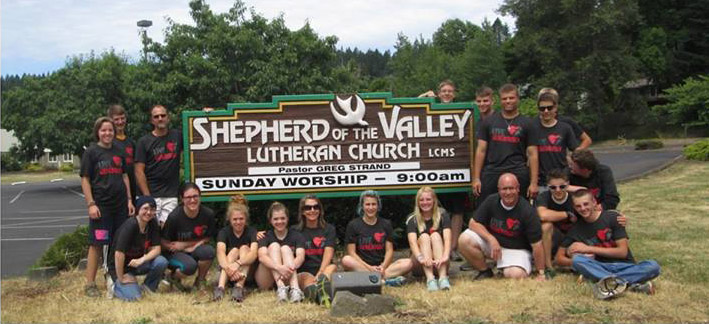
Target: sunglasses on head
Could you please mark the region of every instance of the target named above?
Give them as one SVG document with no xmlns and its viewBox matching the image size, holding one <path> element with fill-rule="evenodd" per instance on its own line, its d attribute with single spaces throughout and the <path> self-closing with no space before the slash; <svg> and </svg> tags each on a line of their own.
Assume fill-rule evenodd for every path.
<svg viewBox="0 0 709 324">
<path fill-rule="evenodd" d="M 318 205 L 304 205 L 303 208 L 303 210 L 320 210 L 320 206 Z"/>
<path fill-rule="evenodd" d="M 558 186 L 550 185 L 547 187 L 551 190 L 557 190 L 557 189 L 561 190 L 565 190 L 567 187 L 567 185 L 560 185 Z"/>
<path fill-rule="evenodd" d="M 549 111 L 553 110 L 555 106 L 553 105 L 548 105 L 544 106 L 538 106 L 538 110 L 540 111 L 544 111 L 549 110 Z"/>
</svg>

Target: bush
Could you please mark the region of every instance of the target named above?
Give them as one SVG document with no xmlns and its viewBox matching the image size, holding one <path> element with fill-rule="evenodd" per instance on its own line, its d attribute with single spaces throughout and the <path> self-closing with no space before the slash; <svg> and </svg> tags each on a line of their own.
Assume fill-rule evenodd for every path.
<svg viewBox="0 0 709 324">
<path fill-rule="evenodd" d="M 74 166 L 73 164 L 69 164 L 65 163 L 66 164 L 61 164 L 60 168 L 59 166 L 59 171 L 66 172 L 72 172 L 74 170 Z"/>
<path fill-rule="evenodd" d="M 25 165 L 25 170 L 29 172 L 37 172 L 42 171 L 45 169 L 38 163 L 29 163 Z"/>
<path fill-rule="evenodd" d="M 68 270 L 76 266 L 81 259 L 87 255 L 88 249 L 88 226 L 83 225 L 78 227 L 73 233 L 67 233 L 60 236 L 41 257 L 36 263 L 34 267 L 48 267 L 53 266 L 60 270 Z"/>
<path fill-rule="evenodd" d="M 20 161 L 14 156 L 12 154 L 6 153 L 7 154 L 2 154 L 2 156 L 0 159 L 0 169 L 3 171 L 21 171 L 22 169 L 22 165 Z"/>
<path fill-rule="evenodd" d="M 688 159 L 694 160 L 705 161 L 709 161 L 709 139 L 705 139 L 697 142 L 686 147 L 683 152 L 685 157 Z"/>
<path fill-rule="evenodd" d="M 663 147 L 664 145 L 662 141 L 660 140 L 643 140 L 635 143 L 635 150 L 646 150 L 659 149 Z"/>
</svg>

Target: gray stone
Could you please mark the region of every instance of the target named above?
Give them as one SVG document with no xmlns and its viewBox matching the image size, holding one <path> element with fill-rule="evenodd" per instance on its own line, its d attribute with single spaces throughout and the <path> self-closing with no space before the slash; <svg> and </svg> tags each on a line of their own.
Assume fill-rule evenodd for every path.
<svg viewBox="0 0 709 324">
<path fill-rule="evenodd" d="M 330 313 L 330 315 L 334 317 L 355 316 L 372 316 L 395 312 L 395 299 L 390 296 L 375 294 L 368 294 L 364 297 L 360 297 L 348 291 L 338 291 L 335 296 Z"/>
<path fill-rule="evenodd" d="M 85 270 L 87 266 L 87 259 L 85 258 L 80 260 L 77 266 L 78 270 Z"/>
<path fill-rule="evenodd" d="M 44 281 L 58 275 L 58 271 L 57 267 L 43 267 L 30 269 L 29 272 L 28 276 L 30 280 L 37 281 Z"/>
</svg>

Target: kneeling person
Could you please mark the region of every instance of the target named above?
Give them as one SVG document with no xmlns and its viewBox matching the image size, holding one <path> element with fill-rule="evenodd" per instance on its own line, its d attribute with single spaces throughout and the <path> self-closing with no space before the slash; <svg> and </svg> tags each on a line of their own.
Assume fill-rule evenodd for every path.
<svg viewBox="0 0 709 324">
<path fill-rule="evenodd" d="M 537 212 L 541 221 L 542 231 L 542 242 L 545 254 L 545 265 L 549 272 L 553 277 L 553 270 L 552 257 L 554 256 L 553 251 L 576 221 L 576 217 L 573 211 L 573 205 L 572 200 L 568 191 L 569 183 L 567 172 L 561 169 L 554 169 L 548 173 L 546 182 L 548 190 L 539 194 L 536 201 L 537 208 Z"/>
<path fill-rule="evenodd" d="M 573 194 L 573 202 L 575 210 L 584 219 L 575 224 L 562 243 L 556 255 L 558 264 L 562 265 L 571 266 L 574 271 L 595 282 L 594 289 L 594 295 L 600 299 L 606 299 L 619 295 L 629 286 L 631 290 L 654 295 L 654 287 L 651 281 L 660 274 L 660 268 L 657 262 L 653 260 L 642 261 L 636 264 L 628 245 L 628 240 L 625 228 L 618 224 L 617 211 L 603 210 L 597 205 L 591 192 L 587 190 L 579 190 Z"/>
<path fill-rule="evenodd" d="M 541 239 L 542 235 L 540 221 L 534 209 L 530 206 L 529 202 L 520 196 L 519 192 L 520 186 L 514 174 L 505 173 L 498 179 L 498 193 L 490 196 L 481 204 L 466 230 L 459 239 L 459 251 L 470 264 L 479 271 L 475 279 L 480 279 L 492 277 L 494 272 L 486 266 L 485 258 L 489 258 L 497 261 L 497 268 L 502 269 L 505 277 L 512 278 L 526 278 L 532 273 L 532 256 L 538 273 L 537 280 L 544 280 L 544 253 Z"/>
</svg>

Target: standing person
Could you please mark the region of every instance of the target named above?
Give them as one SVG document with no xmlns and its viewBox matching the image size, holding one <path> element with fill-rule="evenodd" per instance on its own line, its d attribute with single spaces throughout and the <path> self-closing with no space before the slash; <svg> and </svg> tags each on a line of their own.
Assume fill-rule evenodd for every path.
<svg viewBox="0 0 709 324">
<path fill-rule="evenodd" d="M 494 100 L 493 91 L 490 87 L 484 86 L 476 90 L 476 94 L 475 101 L 477 106 L 480 113 L 480 119 L 483 120 L 491 116 L 495 113 L 493 106 L 495 102 Z"/>
<path fill-rule="evenodd" d="M 565 123 L 571 126 L 577 141 L 579 144 L 577 150 L 583 149 L 587 149 L 592 143 L 592 139 L 577 122 L 573 119 L 567 116 L 562 115 L 558 115 L 558 108 L 556 118 L 561 122 Z M 559 101 L 559 97 L 558 93 L 555 89 L 551 88 L 543 88 L 539 91 L 538 98 L 538 102 L 541 95 L 546 93 L 552 95 L 555 99 L 554 101 L 558 103 Z"/>
<path fill-rule="evenodd" d="M 539 111 L 539 117 L 535 120 L 534 124 L 537 136 L 534 141 L 538 149 L 539 171 L 539 186 L 546 190 L 546 177 L 549 172 L 555 169 L 567 169 L 567 156 L 568 152 L 575 150 L 578 145 L 578 143 L 572 129 L 568 124 L 560 122 L 556 119 L 558 108 L 556 97 L 549 93 L 544 93 L 539 96 L 537 103 Z"/>
<path fill-rule="evenodd" d="M 448 276 L 449 260 L 449 251 L 451 247 L 451 238 L 450 219 L 446 211 L 439 207 L 436 195 L 432 188 L 426 186 L 419 189 L 416 196 L 414 212 L 409 216 L 406 223 L 407 237 L 412 255 L 413 271 L 418 272 L 423 271 L 426 277 L 428 291 L 450 290 L 450 284 Z M 439 280 L 435 279 L 435 272 L 438 272 Z"/>
<path fill-rule="evenodd" d="M 117 231 L 109 255 L 109 271 L 115 283 L 114 293 L 117 298 L 127 301 L 140 300 L 142 291 L 156 292 L 168 262 L 161 254 L 160 241 L 160 229 L 155 219 L 156 205 L 155 200 L 148 196 L 141 196 L 137 201 L 136 205 L 138 209 L 136 217 L 128 218 Z M 143 284 L 139 287 L 135 276 L 147 274 Z"/>
<path fill-rule="evenodd" d="M 219 232 L 217 236 L 216 255 L 221 270 L 219 276 L 217 285 L 213 293 L 213 300 L 221 300 L 224 296 L 227 282 L 233 285 L 231 292 L 231 300 L 241 303 L 245 299 L 244 290 L 244 285 L 252 267 L 257 259 L 258 247 L 258 243 L 256 238 L 257 230 L 249 225 L 249 212 L 246 198 L 239 193 L 231 198 L 226 214 L 226 225 Z"/>
<path fill-rule="evenodd" d="M 162 248 L 169 262 L 169 268 L 173 271 L 167 279 L 171 286 L 181 291 L 187 291 L 180 281 L 184 278 L 198 272 L 193 285 L 193 289 L 199 289 L 205 286 L 207 273 L 215 257 L 215 248 L 208 244 L 216 231 L 216 226 L 214 212 L 209 208 L 201 205 L 200 197 L 201 193 L 199 187 L 192 183 L 185 183 L 180 190 L 179 194 L 182 198 L 183 203 L 172 211 L 168 217 L 162 229 L 162 238 L 161 242 Z"/>
<path fill-rule="evenodd" d="M 137 144 L 135 162 L 135 175 L 137 184 L 143 195 L 155 197 L 157 204 L 157 217 L 159 224 L 163 226 L 169 214 L 177 207 L 178 201 L 180 158 L 182 150 L 182 137 L 179 131 L 169 129 L 169 116 L 165 107 L 161 105 L 154 105 L 150 111 L 150 119 L 154 128 L 151 132 L 140 138 Z"/>
<path fill-rule="evenodd" d="M 418 96 L 419 98 L 423 97 L 427 97 L 438 98 L 441 103 L 452 103 L 455 97 L 455 92 L 456 88 L 454 83 L 449 80 L 442 80 L 439 84 L 437 93 L 432 90 L 428 90 L 427 92 L 423 93 Z"/>
<path fill-rule="evenodd" d="M 647 260 L 636 264 L 633 256 L 629 248 L 629 240 L 624 227 L 619 224 L 617 211 L 599 209 L 590 191 L 586 190 L 579 190 L 573 194 L 573 207 L 583 220 L 575 223 L 562 243 L 556 255 L 558 264 L 566 266 L 571 266 L 574 271 L 595 282 L 593 288 L 594 296 L 599 299 L 606 299 L 621 295 L 629 285 L 631 291 L 649 294 L 655 294 L 655 289 L 651 280 L 660 275 L 660 267 L 655 260 Z"/>
<path fill-rule="evenodd" d="M 501 174 L 509 172 L 514 174 L 520 183 L 522 192 L 530 199 L 536 198 L 538 190 L 538 152 L 535 140 L 536 136 L 531 119 L 520 115 L 518 108 L 519 98 L 517 87 L 512 84 L 505 84 L 499 89 L 503 110 L 498 114 L 494 114 L 481 122 L 475 159 L 473 183 L 473 192 L 483 202 L 487 196 L 495 193 L 498 180 Z"/>
<path fill-rule="evenodd" d="M 544 252 L 541 240 L 542 236 L 540 220 L 533 208 L 526 199 L 520 196 L 520 185 L 513 173 L 505 173 L 498 179 L 498 194 L 489 195 L 478 208 L 474 217 L 470 220 L 469 227 L 460 237 L 459 248 L 466 261 L 479 271 L 474 280 L 493 277 L 493 273 L 484 260 L 488 258 L 497 261 L 497 269 L 502 269 L 504 277 L 511 278 L 525 278 L 530 276 L 532 272 L 532 258 L 538 272 L 537 279 L 541 281 L 545 280 L 544 266 L 545 266 Z"/>
<path fill-rule="evenodd" d="M 275 283 L 277 290 L 277 302 L 284 302 L 288 300 L 292 302 L 299 302 L 303 300 L 304 295 L 299 285 L 296 270 L 303 264 L 305 257 L 305 240 L 299 232 L 289 229 L 288 225 L 289 219 L 287 207 L 279 202 L 273 202 L 267 211 L 267 218 L 273 228 L 268 231 L 263 238 L 258 241 L 258 256 L 259 264 L 255 276 L 259 289 L 266 290 L 273 288 Z"/>
<path fill-rule="evenodd" d="M 290 229 L 301 233 L 305 241 L 305 257 L 304 261 L 297 271 L 299 286 L 304 287 L 303 289 L 307 298 L 317 302 L 326 296 L 322 294 L 322 287 L 329 284 L 332 274 L 336 271 L 337 267 L 334 263 L 334 258 L 336 239 L 336 231 L 333 225 L 329 224 L 325 221 L 324 209 L 320 199 L 313 195 L 306 195 L 300 199 L 299 206 L 299 223 Z"/>
<path fill-rule="evenodd" d="M 131 201 L 135 201 L 138 192 L 135 175 L 134 164 L 134 157 L 136 142 L 126 134 L 127 122 L 127 118 L 125 109 L 122 105 L 114 104 L 115 105 L 110 105 L 107 111 L 107 117 L 113 121 L 116 131 L 113 143 L 124 156 L 126 166 L 126 170 L 129 180 L 131 193 L 132 197 Z"/>
<path fill-rule="evenodd" d="M 102 247 L 111 243 L 115 232 L 129 215 L 134 213 L 134 207 L 131 200 L 130 186 L 125 167 L 125 161 L 122 154 L 113 144 L 115 129 L 111 120 L 106 117 L 101 117 L 96 120 L 93 129 L 93 135 L 96 142 L 88 147 L 82 156 L 80 176 L 82 191 L 85 197 L 89 216 L 89 230 L 88 237 L 89 245 L 87 258 L 85 294 L 90 297 L 98 297 L 100 293 L 95 282 L 99 258 L 102 253 Z M 107 285 L 112 285 L 107 280 Z"/>
<path fill-rule="evenodd" d="M 579 189 L 588 189 L 593 195 L 598 203 L 606 210 L 616 209 L 620 201 L 620 197 L 615 183 L 613 174 L 611 168 L 598 162 L 594 155 L 590 150 L 575 150 L 571 155 L 569 164 L 570 172 L 570 191 L 576 191 Z"/>
<path fill-rule="evenodd" d="M 379 217 L 382 206 L 379 195 L 376 191 L 366 190 L 360 196 L 356 212 L 359 216 L 349 222 L 346 231 L 346 254 L 342 259 L 342 266 L 347 271 L 367 271 L 380 273 L 386 285 L 391 286 L 402 286 L 405 282 L 403 275 L 411 271 L 413 265 L 409 258 L 398 260 L 392 264 L 394 251 L 393 238 L 393 228 L 389 220 Z"/>
</svg>

